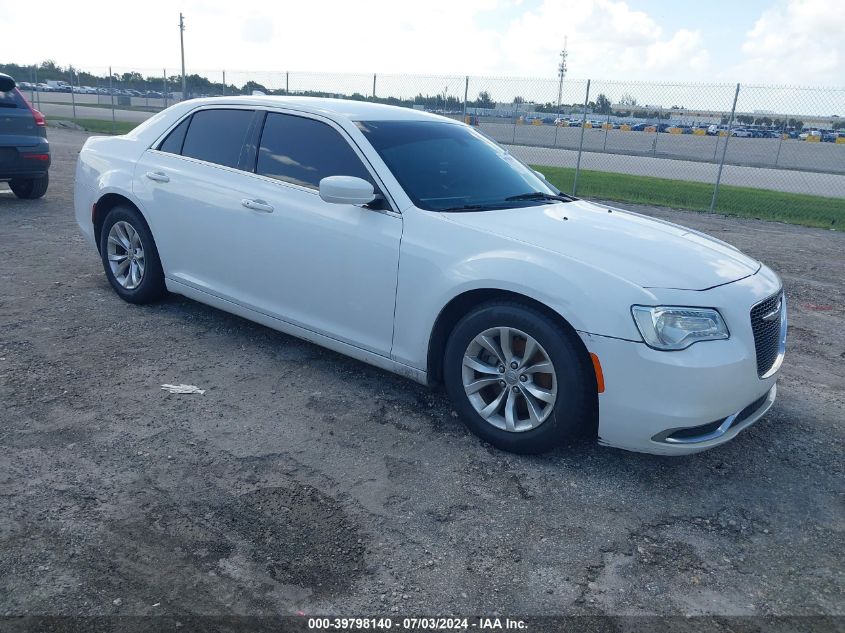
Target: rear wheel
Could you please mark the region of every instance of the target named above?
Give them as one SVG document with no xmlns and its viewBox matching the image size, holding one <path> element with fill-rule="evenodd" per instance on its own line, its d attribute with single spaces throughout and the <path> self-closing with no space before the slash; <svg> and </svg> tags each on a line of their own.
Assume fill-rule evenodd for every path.
<svg viewBox="0 0 845 633">
<path fill-rule="evenodd" d="M 481 438 L 504 450 L 527 454 L 545 452 L 578 435 L 589 426 L 593 414 L 595 383 L 583 351 L 576 343 L 574 335 L 541 311 L 519 303 L 496 303 L 482 306 L 467 315 L 457 324 L 448 340 L 444 356 L 444 382 L 451 400 L 467 427 Z"/>
<path fill-rule="evenodd" d="M 155 301 L 165 294 L 166 290 L 162 268 L 153 238 L 146 223 L 138 211 L 128 206 L 116 206 L 107 214 L 102 227 L 100 241 L 100 252 L 105 272 L 110 283 L 116 292 L 127 302 L 141 304 Z"/>
<path fill-rule="evenodd" d="M 36 178 L 25 178 L 12 179 L 9 183 L 10 188 L 17 197 L 23 199 L 36 199 L 44 196 L 48 188 L 49 182 L 49 176 L 46 172 L 43 176 Z"/>
</svg>

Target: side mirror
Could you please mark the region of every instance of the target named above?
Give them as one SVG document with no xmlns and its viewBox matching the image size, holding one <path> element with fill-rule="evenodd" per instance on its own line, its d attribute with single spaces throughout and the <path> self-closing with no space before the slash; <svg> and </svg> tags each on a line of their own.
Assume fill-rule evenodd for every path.
<svg viewBox="0 0 845 633">
<path fill-rule="evenodd" d="M 330 203 L 359 205 L 368 204 L 376 198 L 372 184 L 360 178 L 348 176 L 331 176 L 319 180 L 319 195 L 325 201 Z"/>
<path fill-rule="evenodd" d="M 11 77 L 7 75 L 0 73 L 0 92 L 8 92 L 14 89 L 16 85 L 15 80 Z"/>
<path fill-rule="evenodd" d="M 532 170 L 536 176 L 545 181 L 546 179 L 544 174 L 536 170 Z"/>
</svg>

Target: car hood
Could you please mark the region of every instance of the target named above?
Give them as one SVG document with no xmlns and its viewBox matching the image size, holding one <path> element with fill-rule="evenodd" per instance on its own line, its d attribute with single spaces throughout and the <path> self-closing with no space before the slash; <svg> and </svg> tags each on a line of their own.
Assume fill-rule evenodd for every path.
<svg viewBox="0 0 845 633">
<path fill-rule="evenodd" d="M 579 200 L 574 202 L 546 204 L 508 209 L 441 214 L 449 221 L 535 246 L 585 263 L 644 287 L 689 290 L 704 290 L 735 281 L 756 273 L 762 265 L 728 244 L 691 229 L 631 212 Z"/>
</svg>

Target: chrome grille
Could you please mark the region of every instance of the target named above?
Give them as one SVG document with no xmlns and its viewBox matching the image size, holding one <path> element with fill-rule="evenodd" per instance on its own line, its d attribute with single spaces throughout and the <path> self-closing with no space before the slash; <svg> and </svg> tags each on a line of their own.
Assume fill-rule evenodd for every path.
<svg viewBox="0 0 845 633">
<path fill-rule="evenodd" d="M 780 292 L 754 306 L 751 311 L 751 322 L 755 345 L 758 376 L 762 377 L 772 369 L 779 355 L 781 343 L 782 312 L 784 309 L 783 292 Z M 769 320 L 764 319 L 768 314 Z M 773 313 L 777 315 L 772 318 Z"/>
</svg>

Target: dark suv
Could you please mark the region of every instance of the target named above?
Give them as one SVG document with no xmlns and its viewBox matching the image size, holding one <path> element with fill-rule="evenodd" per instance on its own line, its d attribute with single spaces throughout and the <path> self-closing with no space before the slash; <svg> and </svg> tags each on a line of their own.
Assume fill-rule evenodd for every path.
<svg viewBox="0 0 845 633">
<path fill-rule="evenodd" d="M 17 88 L 14 80 L 7 75 L 0 73 L 0 181 L 9 181 L 9 187 L 18 198 L 34 199 L 43 196 L 47 190 L 49 180 L 48 171 L 51 162 L 44 117 L 41 113 L 32 108 Z"/>
</svg>

